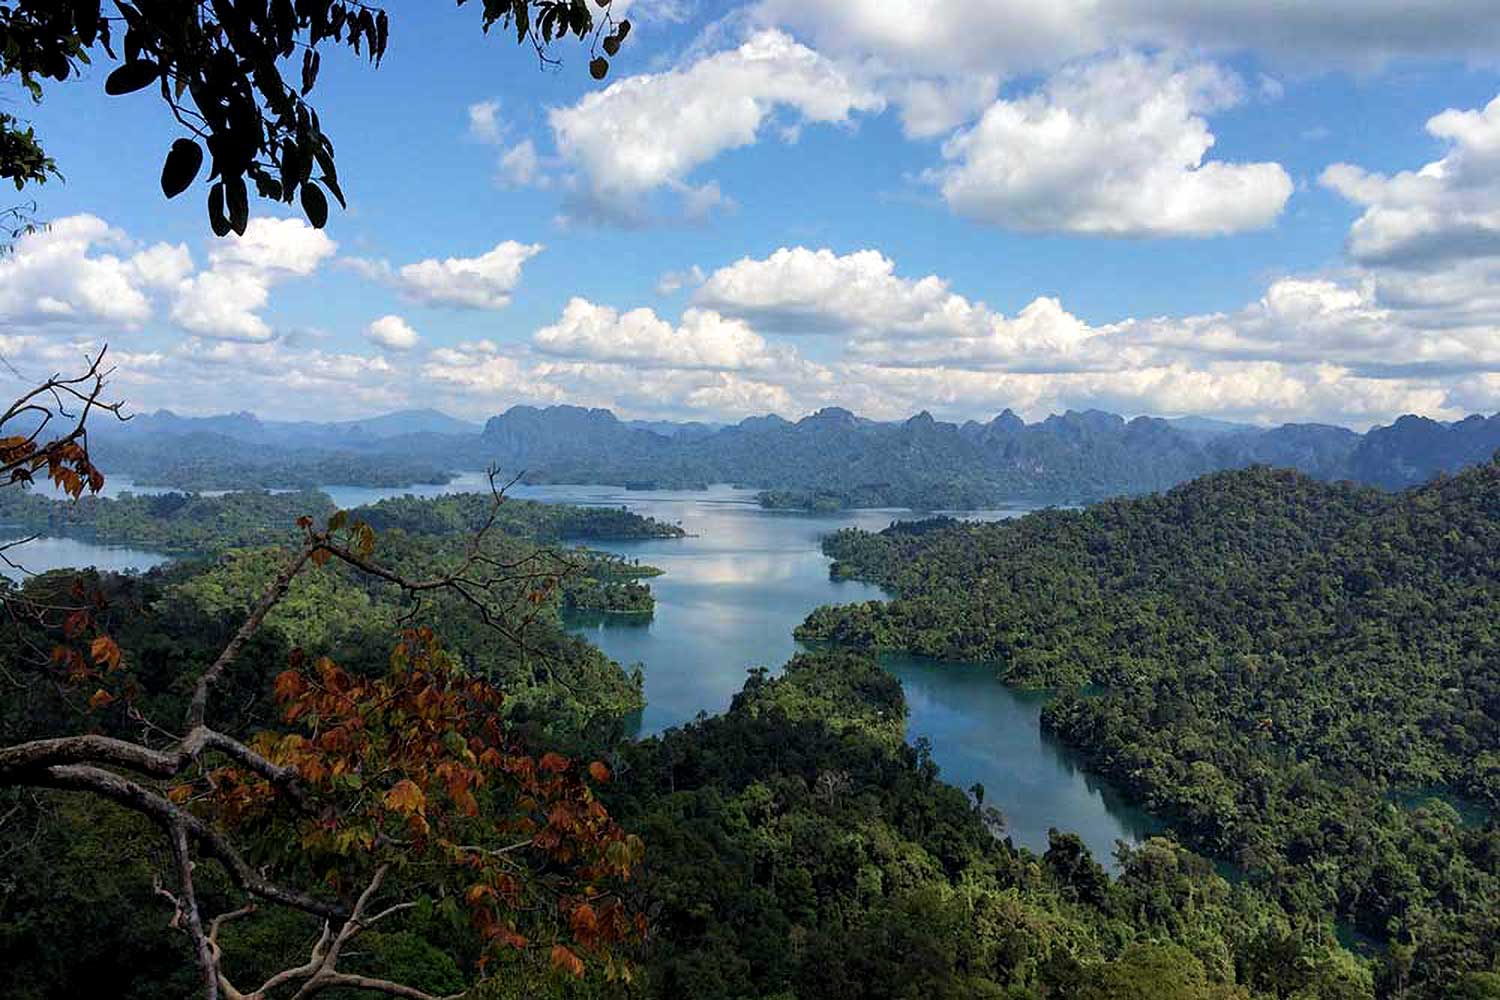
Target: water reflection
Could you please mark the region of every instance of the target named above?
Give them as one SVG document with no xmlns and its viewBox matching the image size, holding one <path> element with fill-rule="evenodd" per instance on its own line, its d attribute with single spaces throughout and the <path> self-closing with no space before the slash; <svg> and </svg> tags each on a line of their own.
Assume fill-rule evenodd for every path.
<svg viewBox="0 0 1500 1000">
<path fill-rule="evenodd" d="M 665 569 L 665 575 L 651 580 L 658 611 L 650 623 L 619 626 L 597 620 L 574 621 L 574 629 L 624 664 L 643 664 L 648 706 L 639 720 L 639 732 L 646 735 L 725 708 L 752 666 L 777 669 L 799 649 L 790 632 L 814 606 L 884 598 L 880 589 L 860 582 L 831 580 L 819 544 L 823 535 L 846 526 L 880 530 L 895 519 L 916 517 L 908 511 L 868 510 L 820 514 L 764 510 L 754 503 L 754 491 L 720 487 L 705 493 L 552 486 L 519 488 L 515 495 L 548 501 L 618 506 L 684 526 L 689 538 L 615 543 L 600 546 Z M 989 668 L 928 662 L 909 657 L 886 657 L 885 664 L 902 682 L 909 704 L 909 737 L 928 737 L 945 780 L 964 788 L 978 782 L 986 788 L 986 802 L 1002 810 L 1015 843 L 1044 851 L 1049 826 L 1077 832 L 1101 861 L 1110 864 L 1116 840 L 1136 841 L 1155 829 L 1148 817 L 1127 808 L 1111 790 L 1082 771 L 1067 751 L 1040 733 L 1041 697 L 1004 688 Z M 1017 509 L 960 514 L 966 517 L 1001 519 L 1025 513 Z"/>
<path fill-rule="evenodd" d="M 911 737 L 928 736 L 945 780 L 966 789 L 977 782 L 985 787 L 987 803 L 996 804 L 1006 816 L 1007 832 L 1016 842 L 1040 851 L 1046 848 L 1049 826 L 1079 834 L 1101 862 L 1112 857 L 1116 839 L 1135 842 L 1161 829 L 1148 815 L 1129 808 L 1112 788 L 1080 769 L 1076 757 L 1041 730 L 1040 714 L 1047 695 L 1011 690 L 996 682 L 993 669 L 985 665 L 944 663 L 905 655 L 883 656 L 882 664 L 901 680 L 909 708 L 908 730 Z"/>
</svg>

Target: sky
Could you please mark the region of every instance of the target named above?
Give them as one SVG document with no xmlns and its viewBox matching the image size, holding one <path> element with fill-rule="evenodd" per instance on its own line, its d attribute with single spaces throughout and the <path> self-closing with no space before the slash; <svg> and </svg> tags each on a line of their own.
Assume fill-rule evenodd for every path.
<svg viewBox="0 0 1500 1000">
<path fill-rule="evenodd" d="M 1008 407 L 1031 420 L 1071 408 L 1274 423 L 1315 420 L 1362 428 L 1411 411 L 1445 420 L 1500 409 L 1500 23 L 1487 0 L 1054 0 L 750 0 L 613 0 L 634 28 L 602 84 L 589 78 L 586 50 L 563 43 L 551 68 L 500 32 L 481 34 L 477 7 L 392 0 L 390 48 L 380 68 L 330 49 L 312 99 L 334 143 L 348 206 L 318 232 L 287 207 L 257 202 L 244 238 L 215 239 L 206 224 L 203 181 L 173 201 L 162 197 L 157 175 L 177 128 L 152 92 L 105 97 L 106 61 L 31 104 L 11 81 L 0 86 L 0 105 L 32 121 L 66 178 L 29 191 L 50 226 L 0 257 L 0 354 L 11 367 L 3 387 L 77 366 L 85 352 L 109 343 L 118 395 L 133 409 L 333 420 L 424 406 L 479 420 L 519 403 L 608 406 L 624 417 L 729 421 L 771 411 L 793 418 L 832 404 L 875 418 L 988 419 Z"/>
</svg>

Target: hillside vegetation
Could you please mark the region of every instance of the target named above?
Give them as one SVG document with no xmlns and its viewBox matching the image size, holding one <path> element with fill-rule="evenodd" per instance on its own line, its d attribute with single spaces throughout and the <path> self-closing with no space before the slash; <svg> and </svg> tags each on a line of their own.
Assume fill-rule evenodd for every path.
<svg viewBox="0 0 1500 1000">
<path fill-rule="evenodd" d="M 1500 968 L 1500 632 L 1500 465 L 1490 464 L 1396 495 L 1259 468 L 1210 476 L 1162 495 L 1102 504 L 1082 511 L 1053 510 L 997 524 L 900 524 L 878 535 L 840 531 L 825 543 L 837 573 L 877 581 L 897 595 L 893 601 L 817 610 L 799 630 L 799 637 L 993 663 L 1007 683 L 1066 689 L 1044 712 L 1044 723 L 1147 807 L 1169 816 L 1190 844 L 1242 866 L 1296 912 L 1333 912 L 1388 946 L 1383 986 L 1389 995 L 1446 996 L 1460 972 Z"/>
</svg>

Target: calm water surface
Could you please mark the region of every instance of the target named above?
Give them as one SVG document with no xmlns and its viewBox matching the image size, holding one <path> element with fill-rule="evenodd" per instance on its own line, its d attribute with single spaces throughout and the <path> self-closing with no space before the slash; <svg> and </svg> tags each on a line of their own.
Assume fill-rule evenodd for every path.
<svg viewBox="0 0 1500 1000">
<path fill-rule="evenodd" d="M 637 722 L 643 736 L 726 708 L 752 667 L 780 668 L 798 649 L 790 633 L 816 605 L 882 599 L 882 590 L 864 583 L 830 580 L 820 538 L 844 526 L 880 530 L 909 511 L 867 510 L 822 514 L 763 510 L 754 501 L 754 492 L 718 486 L 707 491 L 630 491 L 604 486 L 517 486 L 511 494 L 521 498 L 597 506 L 616 506 L 683 526 L 690 538 L 590 544 L 660 567 L 665 574 L 649 581 L 658 601 L 652 621 L 574 622 L 572 628 L 624 665 L 642 664 L 648 705 Z M 1049 826 L 1079 833 L 1100 861 L 1109 864 L 1116 840 L 1136 841 L 1156 829 L 1147 816 L 1128 808 L 1109 788 L 1083 773 L 1066 750 L 1043 737 L 1038 722 L 1043 698 L 1003 687 L 986 666 L 939 663 L 892 655 L 882 662 L 903 684 L 909 707 L 909 738 L 927 737 L 945 780 L 962 788 L 983 784 L 987 803 L 1001 809 L 1015 843 L 1044 851 Z M 112 570 L 144 569 L 166 560 L 159 555 L 72 539 L 48 538 L 22 549 L 28 570 L 89 565 Z M 340 507 L 351 507 L 406 493 L 423 496 L 485 488 L 484 476 L 473 472 L 443 486 L 384 489 L 323 486 Z M 966 517 L 1001 519 L 1025 513 L 1020 509 L 962 513 Z M 133 485 L 116 479 L 121 492 Z"/>
<path fill-rule="evenodd" d="M 812 608 L 822 604 L 882 599 L 885 593 L 870 584 L 829 579 L 829 561 L 820 551 L 821 536 L 845 526 L 879 530 L 910 511 L 867 510 L 822 514 L 764 510 L 754 503 L 754 492 L 721 487 L 705 492 L 626 491 L 608 487 L 527 487 L 514 490 L 516 496 L 557 502 L 617 506 L 683 526 L 692 538 L 593 544 L 662 568 L 666 573 L 649 581 L 658 601 L 650 623 L 579 623 L 575 629 L 623 664 L 643 664 L 647 702 L 638 730 L 645 735 L 726 708 L 752 666 L 778 668 L 799 649 L 790 634 Z M 1001 809 L 1015 843 L 1040 851 L 1046 848 L 1048 827 L 1078 832 L 1101 862 L 1111 862 L 1116 839 L 1135 842 L 1159 828 L 1145 815 L 1128 807 L 1111 788 L 1084 774 L 1067 750 L 1044 737 L 1038 724 L 1043 697 L 1007 689 L 987 666 L 940 663 L 890 655 L 882 662 L 903 684 L 909 708 L 909 738 L 928 737 L 945 780 L 962 788 L 983 784 L 987 803 Z M 961 513 L 963 517 L 996 519 L 1020 516 L 1027 508 Z"/>
<path fill-rule="evenodd" d="M 102 544 L 71 537 L 40 537 L 7 551 L 6 555 L 29 573 L 39 574 L 53 569 L 91 567 L 114 572 L 142 571 L 169 561 L 168 556 L 132 548 Z M 0 576 L 14 581 L 20 581 L 25 574 L 0 560 Z M 6 534 L 6 529 L 0 527 L 0 545 L 15 538 L 15 534 Z"/>
</svg>

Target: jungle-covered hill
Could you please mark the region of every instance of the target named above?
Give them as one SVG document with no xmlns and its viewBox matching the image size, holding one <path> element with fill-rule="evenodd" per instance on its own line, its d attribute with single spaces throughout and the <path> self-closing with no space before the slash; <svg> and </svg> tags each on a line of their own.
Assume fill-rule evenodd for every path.
<svg viewBox="0 0 1500 1000">
<path fill-rule="evenodd" d="M 1245 868 L 1295 912 L 1333 912 L 1388 945 L 1385 990 L 1418 983 L 1420 996 L 1444 996 L 1461 970 L 1495 970 L 1500 957 L 1500 588 L 1500 464 L 1486 464 L 1398 495 L 1261 468 L 1211 475 L 1163 494 L 988 525 L 937 521 L 898 525 L 882 533 L 839 532 L 825 543 L 837 573 L 880 582 L 896 599 L 816 611 L 798 635 L 868 649 L 899 648 L 952 659 L 989 662 L 1008 683 L 1064 689 L 1044 713 L 1044 722 L 1144 805 L 1169 817 L 1190 844 Z"/>
</svg>

